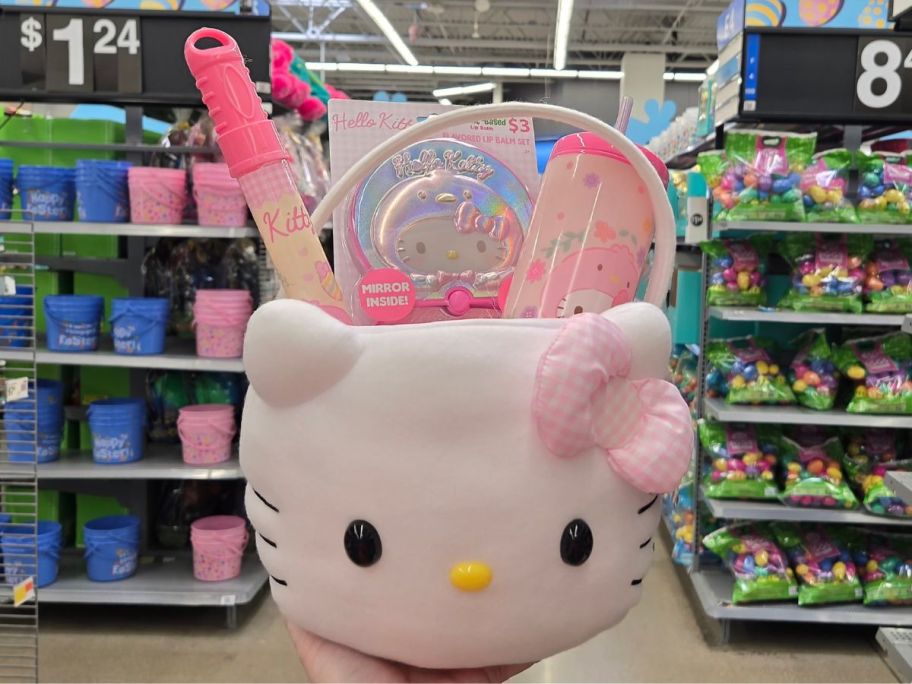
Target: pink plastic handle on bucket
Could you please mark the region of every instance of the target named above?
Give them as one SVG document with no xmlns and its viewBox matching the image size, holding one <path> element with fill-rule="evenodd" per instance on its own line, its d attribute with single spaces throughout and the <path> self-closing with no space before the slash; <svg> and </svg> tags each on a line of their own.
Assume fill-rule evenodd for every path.
<svg viewBox="0 0 912 684">
<path fill-rule="evenodd" d="M 226 442 L 230 443 L 234 438 L 237 433 L 236 426 L 229 430 L 224 429 L 223 427 L 213 423 L 209 423 L 204 425 L 207 428 L 211 428 L 225 435 L 225 440 L 219 444 L 207 448 L 213 449 L 219 446 L 223 446 Z M 183 432 L 184 427 L 180 420 L 178 420 L 177 425 L 178 434 L 182 441 L 186 441 L 192 444 L 193 440 L 191 436 L 187 435 Z M 197 448 L 204 448 L 202 447 L 194 447 Z"/>
<path fill-rule="evenodd" d="M 644 183 L 652 207 L 655 225 L 655 260 L 649 277 L 644 300 L 658 307 L 663 307 L 671 284 L 676 246 L 676 224 L 663 182 L 650 161 L 627 137 L 611 126 L 591 116 L 574 110 L 547 104 L 514 102 L 510 103 L 471 106 L 431 117 L 389 138 L 359 160 L 334 184 L 312 216 L 313 225 L 322 226 L 330 220 L 332 213 L 356 187 L 364 179 L 385 160 L 404 148 L 459 125 L 469 124 L 486 119 L 520 116 L 547 119 L 590 131 L 615 146 L 629 162 Z"/>
</svg>

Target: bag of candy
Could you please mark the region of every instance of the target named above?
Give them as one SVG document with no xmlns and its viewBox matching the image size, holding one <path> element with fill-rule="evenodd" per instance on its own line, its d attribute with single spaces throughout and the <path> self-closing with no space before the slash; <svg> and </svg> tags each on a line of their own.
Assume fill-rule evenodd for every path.
<svg viewBox="0 0 912 684">
<path fill-rule="evenodd" d="M 698 430 L 701 444 L 710 461 L 704 480 L 704 490 L 707 497 L 723 499 L 776 499 L 780 492 L 774 480 L 779 451 L 779 433 L 776 427 L 768 425 L 752 425 L 729 423 L 717 423 L 700 420 Z"/>
<path fill-rule="evenodd" d="M 797 432 L 790 437 L 783 437 L 780 441 L 784 478 L 781 500 L 786 505 L 800 507 L 852 509 L 858 507 L 858 500 L 845 480 L 842 469 L 844 451 L 839 436 L 807 435 Z"/>
<path fill-rule="evenodd" d="M 727 213 L 727 220 L 805 221 L 805 213 L 800 186 L 801 177 L 814 152 L 817 135 L 736 129 L 726 133 L 725 150 L 729 163 L 719 185 L 725 190 L 733 193 L 734 205 Z"/>
<path fill-rule="evenodd" d="M 910 221 L 910 202 L 912 202 L 912 170 L 902 155 L 894 153 L 875 152 L 871 154 L 858 153 L 859 185 L 858 193 L 859 201 L 857 213 L 860 222 L 868 224 L 902 224 Z"/>
<path fill-rule="evenodd" d="M 834 350 L 834 359 L 841 372 L 854 383 L 853 395 L 847 406 L 847 412 L 861 413 L 912 414 L 912 338 L 901 331 L 880 336 L 858 339 L 847 342 Z"/>
<path fill-rule="evenodd" d="M 780 248 L 783 256 L 791 265 L 791 288 L 779 303 L 780 307 L 803 311 L 839 311 L 861 313 L 863 309 L 862 294 L 865 276 L 863 264 L 873 248 L 873 237 L 864 234 L 842 235 L 803 233 L 790 233 L 783 240 Z"/>
<path fill-rule="evenodd" d="M 695 345 L 686 345 L 678 356 L 672 370 L 672 380 L 687 403 L 691 404 L 694 400 L 696 394 L 697 384 L 699 347 Z"/>
<path fill-rule="evenodd" d="M 714 199 L 713 208 L 714 217 L 723 218 L 726 211 L 734 205 L 734 199 L 731 190 L 725 190 L 722 186 L 722 179 L 728 163 L 724 150 L 711 150 L 698 154 L 697 161 L 701 173 L 704 177 Z"/>
<path fill-rule="evenodd" d="M 854 528 L 848 528 L 843 530 L 864 589 L 864 605 L 869 606 L 894 605 L 912 605 L 912 540 L 908 536 L 873 532 Z"/>
<path fill-rule="evenodd" d="M 859 223 L 855 208 L 846 195 L 853 158 L 852 153 L 845 149 L 835 149 L 816 154 L 801 176 L 800 188 L 803 194 L 803 199 L 807 221 L 829 223 Z"/>
<path fill-rule="evenodd" d="M 707 290 L 707 304 L 711 306 L 733 306 L 754 307 L 766 305 L 765 275 L 768 255 L 773 241 L 772 234 L 758 234 L 746 239 L 719 239 L 701 242 L 700 247 L 710 260 L 710 278 Z"/>
<path fill-rule="evenodd" d="M 799 527 L 791 523 L 775 522 L 771 524 L 778 544 L 788 556 L 798 581 L 798 605 L 802 606 L 862 601 L 863 589 L 850 551 L 835 533 L 822 526 L 809 526 Z"/>
<path fill-rule="evenodd" d="M 882 313 L 912 313 L 912 269 L 910 269 L 910 255 L 912 255 L 912 240 L 904 238 L 876 240 L 873 252 L 865 265 L 866 276 L 864 290 L 867 311 Z"/>
<path fill-rule="evenodd" d="M 846 451 L 843 463 L 847 479 L 861 497 L 864 507 L 873 514 L 895 517 L 912 517 L 912 505 L 907 506 L 884 481 L 884 475 L 888 469 L 912 470 L 912 460 L 898 460 L 904 448 L 901 431 L 887 429 L 846 429 L 844 436 Z"/>
<path fill-rule="evenodd" d="M 742 523 L 721 528 L 705 536 L 703 541 L 706 548 L 720 556 L 735 578 L 732 597 L 733 604 L 763 601 L 792 600 L 798 595 L 798 588 L 785 554 L 776 543 L 772 531 L 766 526 L 753 523 Z"/>
<path fill-rule="evenodd" d="M 727 391 L 725 396 L 728 403 L 739 404 L 795 404 L 795 397 L 784 375 L 772 356 L 773 344 L 769 341 L 761 338 L 745 337 L 726 340 L 716 340 L 707 345 L 707 359 L 722 374 Z"/>
<path fill-rule="evenodd" d="M 831 348 L 826 338 L 825 329 L 819 328 L 809 330 L 799 336 L 792 344 L 799 349 L 789 366 L 789 378 L 793 392 L 801 405 L 818 410 L 830 410 L 834 405 L 839 384 L 839 372 L 833 360 Z"/>
</svg>

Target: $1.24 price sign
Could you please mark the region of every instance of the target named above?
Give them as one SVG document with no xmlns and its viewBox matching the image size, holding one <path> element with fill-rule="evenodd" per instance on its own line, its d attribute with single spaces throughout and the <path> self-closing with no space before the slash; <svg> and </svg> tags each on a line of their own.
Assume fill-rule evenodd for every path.
<svg viewBox="0 0 912 684">
<path fill-rule="evenodd" d="M 863 37 L 859 39 L 855 91 L 856 98 L 855 110 L 865 112 L 900 113 L 912 113 L 912 36 L 897 35 L 896 37 Z"/>
<path fill-rule="evenodd" d="M 51 14 L 24 14 L 20 15 L 20 65 L 26 85 L 53 91 L 141 93 L 142 89 L 142 47 L 140 35 L 140 20 L 135 17 L 114 16 Z"/>
</svg>

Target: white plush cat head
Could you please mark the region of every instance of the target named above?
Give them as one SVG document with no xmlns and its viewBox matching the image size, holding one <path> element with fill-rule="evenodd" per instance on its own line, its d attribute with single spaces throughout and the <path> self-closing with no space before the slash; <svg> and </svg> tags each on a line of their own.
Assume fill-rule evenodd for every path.
<svg viewBox="0 0 912 684">
<path fill-rule="evenodd" d="M 257 531 L 258 552 L 270 575 L 273 596 L 289 620 L 326 638 L 378 656 L 427 667 L 466 667 L 534 661 L 575 645 L 618 622 L 639 599 L 660 513 L 656 493 L 673 489 L 686 469 L 692 446 L 690 415 L 675 389 L 663 380 L 670 346 L 668 325 L 661 311 L 647 304 L 624 304 L 600 316 L 585 314 L 564 320 L 470 320 L 419 325 L 349 327 L 302 301 L 280 300 L 258 309 L 248 326 L 244 360 L 250 381 L 241 434 L 241 463 L 248 479 L 247 512 Z"/>
</svg>

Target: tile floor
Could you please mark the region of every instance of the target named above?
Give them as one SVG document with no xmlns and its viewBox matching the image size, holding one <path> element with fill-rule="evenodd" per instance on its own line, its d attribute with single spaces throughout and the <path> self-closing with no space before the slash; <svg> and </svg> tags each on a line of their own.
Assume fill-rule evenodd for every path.
<svg viewBox="0 0 912 684">
<path fill-rule="evenodd" d="M 896 682 L 877 652 L 872 629 L 846 630 L 803 625 L 757 625 L 733 629 L 730 645 L 713 648 L 705 641 L 665 549 L 658 547 L 655 565 L 649 575 L 643 601 L 622 624 L 577 648 L 542 662 L 515 678 L 515 682 L 594 681 L 804 682 L 815 681 Z M 300 682 L 305 678 L 273 602 L 263 596 L 241 613 L 239 629 L 226 630 L 222 611 L 131 607 L 44 606 L 41 613 L 40 681 L 67 682 Z"/>
</svg>

